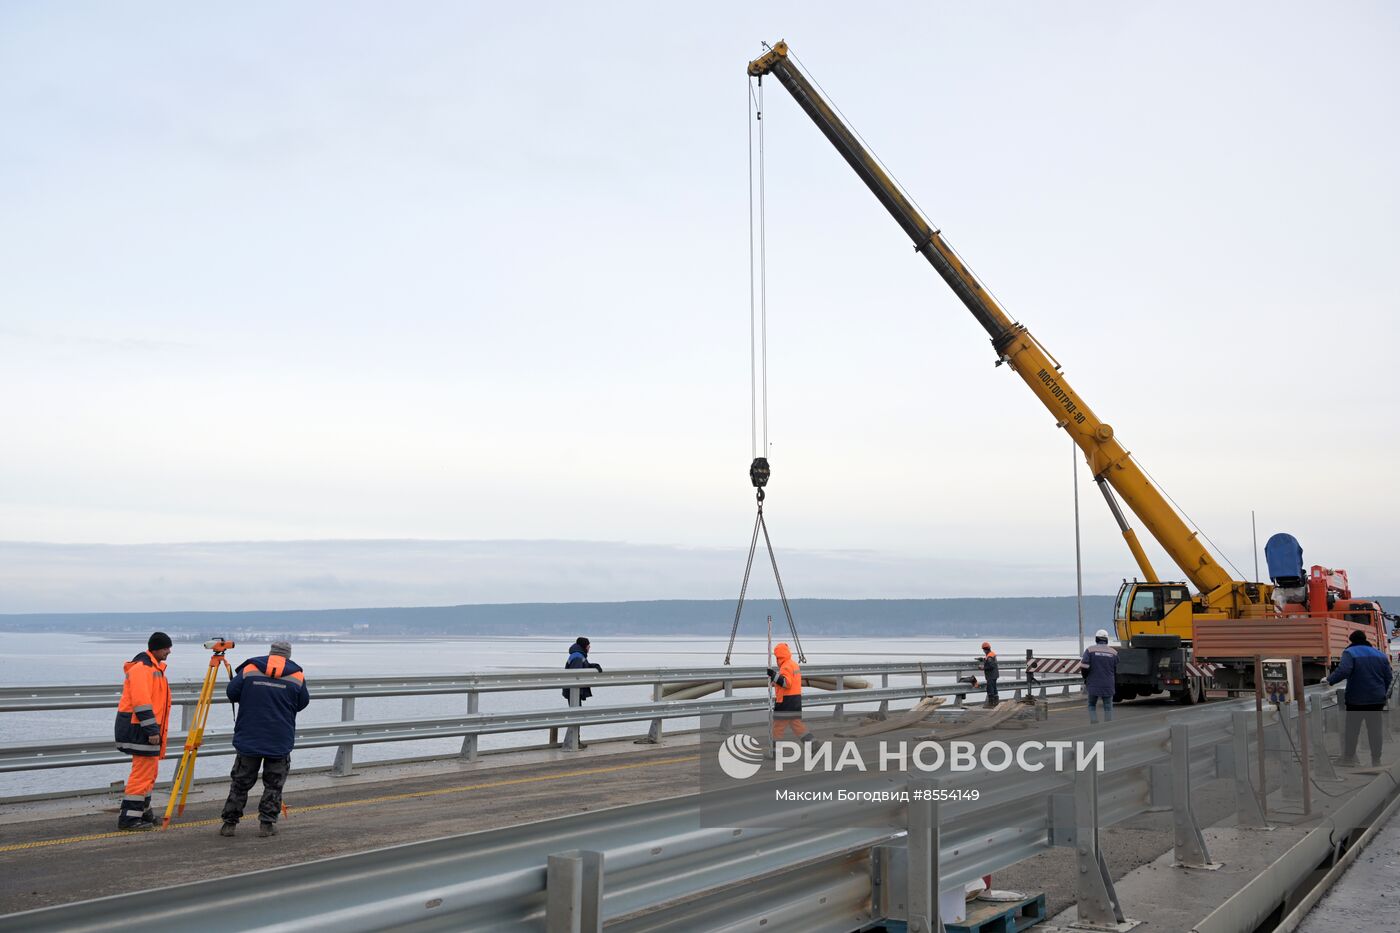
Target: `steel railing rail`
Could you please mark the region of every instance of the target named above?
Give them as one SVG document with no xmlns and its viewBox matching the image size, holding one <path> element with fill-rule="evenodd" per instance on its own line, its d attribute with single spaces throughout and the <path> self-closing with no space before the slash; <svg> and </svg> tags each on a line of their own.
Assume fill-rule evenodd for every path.
<svg viewBox="0 0 1400 933">
<path fill-rule="evenodd" d="M 296 748 L 302 749 L 473 736 L 631 722 L 682 719 L 766 710 L 766 696 L 685 700 L 659 700 L 642 703 L 487 713 L 467 713 L 456 716 L 389 720 L 343 720 L 338 722 L 297 725 Z M 0 773 L 30 770 L 125 763 L 130 757 L 116 750 L 110 737 L 43 743 L 28 742 L 0 747 Z M 971 692 L 967 684 L 926 686 L 911 686 L 807 693 L 804 704 L 809 708 L 879 703 L 930 696 L 959 696 Z M 231 731 L 204 732 L 200 757 L 234 754 Z M 1038 687 L 1073 686 L 1080 678 L 1054 677 L 1037 680 L 1034 685 L 1015 680 L 1000 685 L 1008 691 Z M 186 735 L 177 731 L 169 736 L 165 758 L 179 758 Z M 548 687 L 557 688 L 561 679 L 555 676 Z"/>
<path fill-rule="evenodd" d="M 630 669 L 613 671 L 515 671 L 491 673 L 437 674 L 310 678 L 316 699 L 331 699 L 540 690 L 574 687 L 599 687 L 763 678 L 764 667 L 715 666 L 711 667 Z M 0 687 L 0 713 L 114 707 L 121 691 L 120 683 L 70 685 L 25 685 Z M 803 664 L 804 677 L 919 675 L 954 676 L 977 672 L 975 661 L 909 661 L 905 662 L 856 664 Z M 192 704 L 198 699 L 200 681 L 171 681 L 172 704 Z M 1001 660 L 1000 667 L 1013 671 L 1025 669 L 1025 659 Z"/>
<path fill-rule="evenodd" d="M 756 928 L 761 919 L 765 930 L 854 930 L 891 916 L 888 905 L 913 903 L 889 887 L 932 870 L 936 892 L 1058 846 L 1097 853 L 1097 829 L 1178 798 L 1188 790 L 1183 780 L 1244 775 L 1249 761 L 1230 761 L 1221 748 L 1241 740 L 1233 732 L 1253 703 L 1237 701 L 1178 711 L 1155 723 L 1121 722 L 1091 734 L 1105 743 L 1104 771 L 976 771 L 939 777 L 939 787 L 978 787 L 982 799 L 965 806 L 891 802 L 862 813 L 862 826 L 852 826 L 850 809 L 826 800 L 786 814 L 784 828 L 746 826 L 728 794 L 715 796 L 735 823 L 720 829 L 705 825 L 705 795 L 691 795 L 371 851 L 169 888 L 0 917 L 0 931 L 96 930 L 153 932 L 197 928 L 212 933 L 244 929 L 248 902 L 278 904 L 268 929 L 284 932 L 331 929 L 344 933 L 393 929 L 554 931 L 567 928 L 565 912 L 597 904 L 597 916 L 571 928 L 640 931 Z M 935 827 L 932 863 L 921 863 L 903 828 L 914 825 L 916 810 Z M 859 789 L 912 787 L 912 778 L 892 773 L 853 776 L 848 786 Z M 1044 749 L 1029 764 L 1050 760 Z M 586 866 L 571 876 L 561 868 Z"/>
</svg>

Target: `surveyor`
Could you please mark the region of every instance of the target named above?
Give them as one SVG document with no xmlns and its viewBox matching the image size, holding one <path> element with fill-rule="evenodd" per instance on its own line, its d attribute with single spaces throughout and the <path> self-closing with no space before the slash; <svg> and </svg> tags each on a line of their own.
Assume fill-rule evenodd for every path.
<svg viewBox="0 0 1400 933">
<path fill-rule="evenodd" d="M 1343 651 L 1339 665 L 1326 679 L 1331 686 L 1346 680 L 1345 706 L 1346 710 L 1342 757 L 1338 763 L 1347 766 L 1355 766 L 1361 726 L 1365 722 L 1372 767 L 1380 766 L 1384 732 L 1382 716 L 1393 680 L 1393 670 L 1385 653 L 1370 645 L 1363 630 L 1353 630 L 1349 637 L 1350 645 Z"/>
<path fill-rule="evenodd" d="M 1098 723 L 1098 715 L 1096 704 L 1102 704 L 1105 723 L 1113 720 L 1113 700 L 1116 688 L 1116 673 L 1118 658 L 1117 650 L 1109 645 L 1109 636 L 1107 630 L 1101 629 L 1095 632 L 1095 644 L 1086 649 L 1081 657 L 1080 669 L 1083 677 L 1090 722 Z"/>
<path fill-rule="evenodd" d="M 997 657 L 989 642 L 984 641 L 981 646 L 983 653 L 981 664 L 985 682 L 986 706 L 990 708 L 996 706 L 999 701 L 998 686 L 999 670 Z"/>
<path fill-rule="evenodd" d="M 789 731 L 798 739 L 811 742 L 812 738 L 802 718 L 802 678 L 798 662 L 793 658 L 790 647 L 785 643 L 779 643 L 773 647 L 773 655 L 778 667 L 767 667 L 766 672 L 774 691 L 772 738 L 777 742 Z"/>
<path fill-rule="evenodd" d="M 222 812 L 221 836 L 233 836 L 244 811 L 249 792 L 261 774 L 263 792 L 258 807 L 259 837 L 276 836 L 284 786 L 290 769 L 290 755 L 295 743 L 296 715 L 307 706 L 310 698 L 302 667 L 290 660 L 291 646 L 286 640 L 271 643 L 269 655 L 247 659 L 239 666 L 226 691 L 228 699 L 237 705 L 233 743 L 237 754 L 230 775 L 231 787 Z"/>
<path fill-rule="evenodd" d="M 166 749 L 171 701 L 170 689 L 165 675 L 166 659 L 172 650 L 172 640 L 167 634 L 157 631 L 149 636 L 147 649 L 124 664 L 125 677 L 115 722 L 115 742 L 118 750 L 133 757 L 119 812 L 118 829 L 129 831 L 149 830 L 155 826 L 155 816 L 151 804 L 151 794 L 156 781 L 159 763 Z"/>
</svg>

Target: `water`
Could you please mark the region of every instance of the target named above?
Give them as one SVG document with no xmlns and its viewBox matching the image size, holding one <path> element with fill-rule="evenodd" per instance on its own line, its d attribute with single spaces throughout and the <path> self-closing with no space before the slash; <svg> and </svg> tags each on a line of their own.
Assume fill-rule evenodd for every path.
<svg viewBox="0 0 1400 933">
<path fill-rule="evenodd" d="M 313 699 L 299 722 L 328 722 L 341 718 L 338 700 L 316 701 L 316 678 L 362 675 L 429 674 L 561 669 L 573 637 L 462 638 L 455 639 L 352 640 L 294 643 L 293 658 L 304 667 Z M 107 636 L 0 632 L 0 685 L 111 683 L 115 693 L 122 681 L 122 665 L 145 646 L 137 639 L 127 641 Z M 981 638 L 809 638 L 802 641 L 810 663 L 872 663 L 920 660 L 963 660 L 980 656 Z M 670 636 L 597 638 L 592 643 L 590 657 L 608 669 L 711 666 L 722 663 L 727 638 Z M 110 741 L 115 705 L 111 708 L 0 714 L 0 745 L 94 738 Z M 126 778 L 126 764 L 0 774 L 0 797 L 61 790 L 101 787 Z M 446 716 L 467 711 L 465 694 L 357 699 L 356 719 L 389 719 Z M 357 745 L 354 760 L 360 762 L 457 753 L 461 738 Z M 481 694 L 481 712 L 557 708 L 565 703 L 558 689 L 541 691 Z M 1072 656 L 1078 653 L 1076 637 L 1017 641 L 991 639 L 1003 660 L 1021 658 L 1028 647 L 1038 656 Z M 196 644 L 177 643 L 169 660 L 168 675 L 172 684 L 203 679 L 209 653 Z M 589 705 L 641 703 L 651 699 L 650 685 L 597 688 Z M 481 736 L 479 748 L 486 750 L 543 743 L 545 732 Z M 734 664 L 759 666 L 767 652 L 764 638 L 739 639 Z M 643 734 L 646 722 L 584 727 L 584 737 Z M 330 765 L 336 750 L 329 748 L 294 752 L 296 768 Z M 232 710 L 227 702 L 215 702 L 207 729 L 222 732 L 232 729 Z M 230 757 L 212 756 L 198 761 L 197 777 L 226 774 Z M 231 653 L 232 663 L 268 652 L 265 645 L 240 646 Z M 161 763 L 162 781 L 174 774 L 174 760 Z M 667 720 L 667 729 L 694 727 L 694 722 Z M 181 725 L 179 708 L 171 710 L 174 727 Z M 892 678 L 892 686 L 918 679 Z"/>
</svg>

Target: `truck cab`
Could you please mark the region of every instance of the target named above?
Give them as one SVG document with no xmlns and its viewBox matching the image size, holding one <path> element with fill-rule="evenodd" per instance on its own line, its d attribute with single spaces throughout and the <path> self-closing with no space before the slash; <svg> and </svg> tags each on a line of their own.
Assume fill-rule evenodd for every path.
<svg viewBox="0 0 1400 933">
<path fill-rule="evenodd" d="M 1152 582 L 1124 581 L 1116 599 L 1114 616 L 1116 633 L 1121 645 L 1131 645 L 1138 637 L 1149 636 L 1146 641 L 1164 644 L 1153 636 L 1176 636 L 1180 643 L 1190 644 L 1192 636 L 1192 601 L 1188 584 L 1181 582 Z"/>
</svg>

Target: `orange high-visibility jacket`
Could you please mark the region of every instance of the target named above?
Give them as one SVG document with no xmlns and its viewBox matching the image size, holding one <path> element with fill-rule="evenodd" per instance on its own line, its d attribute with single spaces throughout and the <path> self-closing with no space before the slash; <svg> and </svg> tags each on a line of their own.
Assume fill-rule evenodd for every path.
<svg viewBox="0 0 1400 933">
<path fill-rule="evenodd" d="M 157 756 L 163 754 L 167 739 L 171 698 L 169 686 L 165 676 L 166 663 L 157 660 L 146 650 L 124 665 L 125 679 L 116 717 L 115 738 L 117 749 L 128 754 L 143 756 Z M 159 745 L 148 742 L 150 736 L 160 736 Z"/>
<path fill-rule="evenodd" d="M 802 708 L 801 694 L 802 690 L 802 681 L 799 665 L 792 655 L 789 646 L 785 643 L 780 643 L 774 647 L 774 656 L 778 663 L 778 672 L 773 682 L 775 704 L 773 709 L 777 712 L 800 712 Z"/>
</svg>

